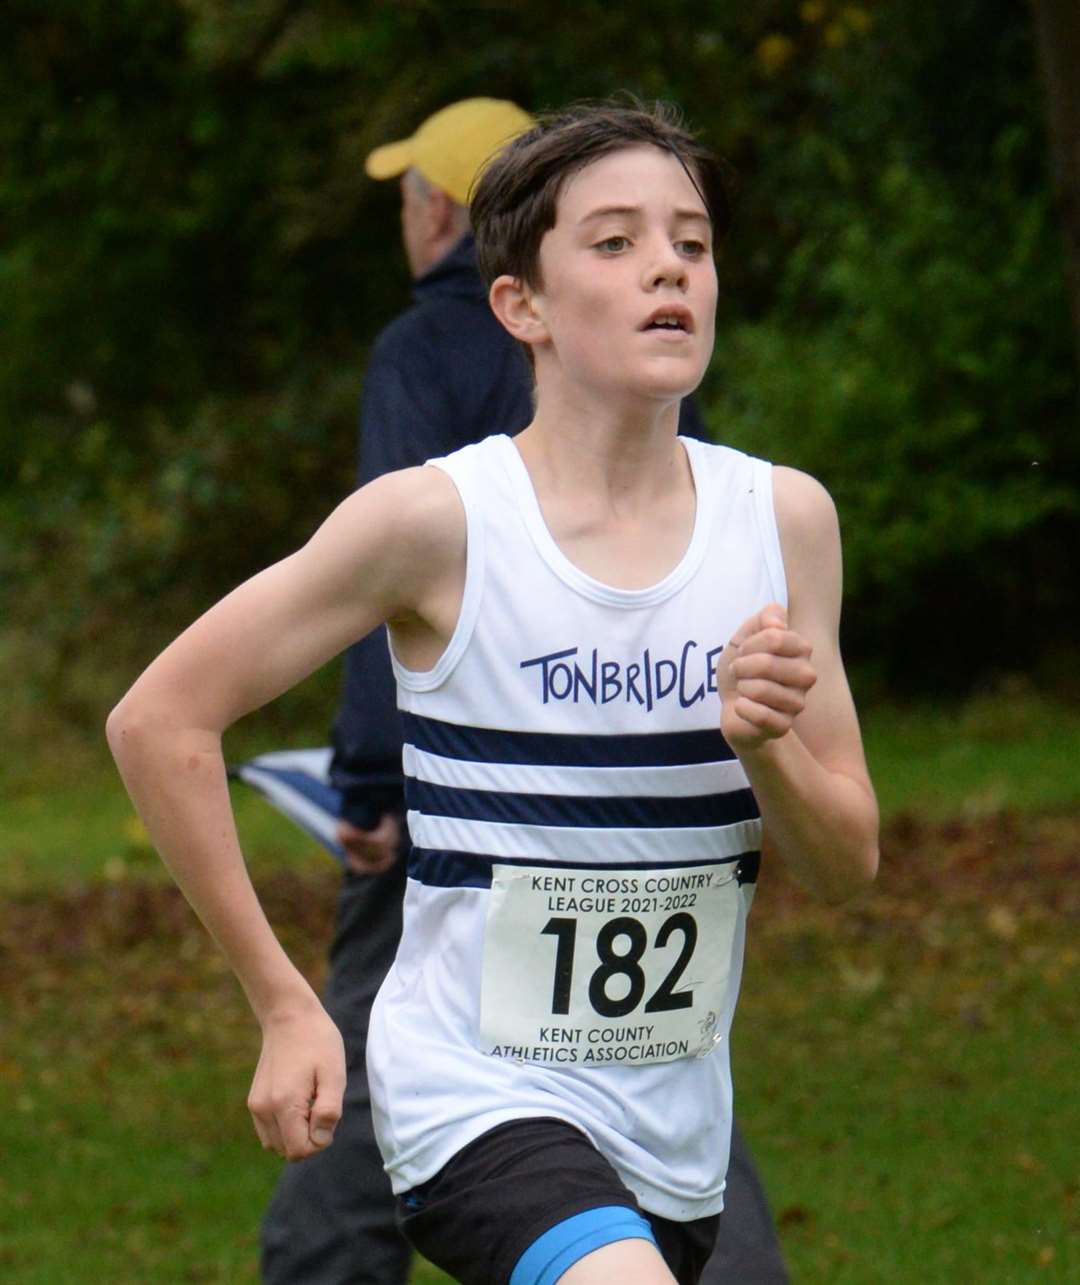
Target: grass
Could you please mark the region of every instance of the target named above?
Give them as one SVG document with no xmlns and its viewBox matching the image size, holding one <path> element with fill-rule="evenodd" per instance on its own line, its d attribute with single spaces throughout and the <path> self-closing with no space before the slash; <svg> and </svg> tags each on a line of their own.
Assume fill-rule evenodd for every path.
<svg viewBox="0 0 1080 1285">
<path fill-rule="evenodd" d="M 905 812 L 932 817 L 991 815 L 1004 810 L 1049 811 L 1080 808 L 1080 708 L 1033 692 L 1020 683 L 1012 683 L 955 707 L 875 707 L 863 718 L 866 751 L 885 818 Z"/>
<path fill-rule="evenodd" d="M 1075 1255 L 1078 1104 L 1069 1087 L 1074 1081 L 1078 896 L 1074 884 L 1080 869 L 1080 820 L 1006 818 L 922 828 L 895 827 L 885 848 L 889 863 L 878 891 L 851 908 L 831 910 L 813 905 L 781 881 L 756 909 L 747 978 L 734 1033 L 736 1082 L 797 1280 L 812 1282 L 1018 1282 L 1072 1279 L 1080 1264 Z"/>
<path fill-rule="evenodd" d="M 12 754 L 0 768 L 0 894 L 45 888 L 62 889 L 78 883 L 129 878 L 168 879 L 127 796 L 110 757 L 103 734 L 99 736 L 63 736 L 60 745 L 26 760 Z M 285 822 L 249 788 L 235 784 L 231 787 L 238 828 L 254 874 L 288 865 L 308 866 L 318 849 L 304 834 Z M 238 762 L 266 749 L 325 743 L 323 727 L 291 739 L 276 723 L 255 720 L 229 733 L 225 745 L 227 759 Z"/>
<path fill-rule="evenodd" d="M 796 1285 L 1008 1284 L 1075 1279 L 1077 1212 L 1075 1057 L 1080 775 L 1066 770 L 1080 747 L 1080 718 L 1021 694 L 939 711 L 873 711 L 865 720 L 868 751 L 891 828 L 879 887 L 853 905 L 835 910 L 810 902 L 774 870 L 763 875 L 733 1045 L 741 1117 L 768 1185 Z M 256 1146 L 243 1105 L 258 1042 L 238 989 L 149 852 L 98 745 L 73 741 L 59 758 L 6 770 L 0 793 L 0 1087 L 0 1279 L 20 1284 L 255 1281 L 256 1227 L 279 1165 Z M 317 981 L 333 914 L 335 868 L 249 792 L 238 790 L 239 823 L 268 910 L 298 962 Z M 255 738 L 236 744 L 235 756 L 286 742 Z M 415 1285 L 445 1280 L 421 1264 Z M 943 820 L 913 822 L 920 809 Z"/>
<path fill-rule="evenodd" d="M 231 984 L 213 986 L 202 941 L 182 953 L 201 991 L 184 990 L 156 959 L 138 959 L 144 951 L 114 946 L 106 958 L 93 947 L 68 953 L 61 967 L 34 984 L 32 994 L 11 1005 L 5 1042 L 18 1055 L 0 1073 L 15 1111 L 0 1125 L 0 1147 L 7 1157 L 0 1180 L 0 1277 L 19 1282 L 254 1281 L 256 1219 L 252 1215 L 265 1199 L 275 1167 L 250 1142 L 240 1118 L 244 1094 L 237 1092 L 257 1048 Z"/>
<path fill-rule="evenodd" d="M 1080 709 L 1059 704 L 1021 687 L 988 694 L 959 707 L 876 707 L 863 717 L 867 754 L 885 819 L 907 813 L 934 818 L 990 816 L 1002 811 L 1042 812 L 1080 810 Z M 56 748 L 25 761 L 12 754 L 0 768 L 0 893 L 102 879 L 166 878 L 124 793 L 101 736 L 67 735 Z M 255 873 L 310 863 L 313 844 L 281 820 L 246 787 L 232 787 L 240 833 Z M 324 743 L 325 730 L 319 722 L 291 735 L 280 712 L 256 717 L 230 733 L 226 746 L 227 756 L 235 761 L 267 749 Z"/>
<path fill-rule="evenodd" d="M 0 894 L 51 888 L 59 891 L 74 884 L 135 878 L 165 882 L 169 876 L 156 855 L 113 769 L 103 760 L 68 786 L 45 793 L 22 792 L 6 800 L 0 828 Z M 247 787 L 235 784 L 231 788 L 238 827 L 254 874 L 283 866 L 301 866 L 329 860 L 310 840 L 285 822 Z"/>
</svg>

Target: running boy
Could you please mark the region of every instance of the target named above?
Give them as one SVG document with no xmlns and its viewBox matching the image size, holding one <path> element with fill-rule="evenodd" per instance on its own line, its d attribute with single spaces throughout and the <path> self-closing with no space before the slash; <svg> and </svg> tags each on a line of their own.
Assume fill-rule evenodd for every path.
<svg viewBox="0 0 1080 1285">
<path fill-rule="evenodd" d="M 219 739 L 227 725 L 279 694 L 382 621 L 388 622 L 406 734 L 404 757 L 412 851 L 402 944 L 372 1017 L 368 1059 L 380 1141 L 408 1234 L 422 1251 L 467 1285 L 659 1285 L 697 1280 L 721 1209 L 732 1098 L 727 1039 L 739 983 L 746 920 L 763 843 L 812 889 L 843 897 L 875 876 L 878 816 L 839 650 L 840 546 L 834 509 L 824 489 L 807 476 L 675 435 L 679 401 L 700 382 L 712 350 L 717 283 L 712 244 L 727 222 L 718 162 L 667 111 L 591 106 L 546 119 L 507 147 L 481 177 L 471 213 L 494 313 L 530 353 L 536 377 L 536 417 L 517 438 L 492 437 L 433 464 L 380 478 L 343 502 L 303 549 L 242 585 L 181 635 L 143 674 L 110 717 L 109 739 L 128 788 L 171 872 L 232 963 L 264 1031 L 249 1103 L 262 1144 L 296 1160 L 330 1143 L 344 1083 L 341 1037 L 280 948 L 250 888 L 230 811 Z"/>
</svg>

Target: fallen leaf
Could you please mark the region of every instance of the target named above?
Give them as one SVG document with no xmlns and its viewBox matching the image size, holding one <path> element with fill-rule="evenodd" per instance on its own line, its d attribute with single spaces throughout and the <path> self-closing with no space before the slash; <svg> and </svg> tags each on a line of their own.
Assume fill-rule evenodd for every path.
<svg viewBox="0 0 1080 1285">
<path fill-rule="evenodd" d="M 1011 941 L 1015 939 L 1019 930 L 1019 922 L 1015 913 L 1006 905 L 999 904 L 992 907 L 987 914 L 987 927 L 992 934 L 1002 940 Z"/>
<path fill-rule="evenodd" d="M 812 1211 L 802 1205 L 790 1205 L 780 1211 L 777 1217 L 778 1226 L 782 1229 L 806 1225 L 812 1222 L 814 1218 Z"/>
</svg>

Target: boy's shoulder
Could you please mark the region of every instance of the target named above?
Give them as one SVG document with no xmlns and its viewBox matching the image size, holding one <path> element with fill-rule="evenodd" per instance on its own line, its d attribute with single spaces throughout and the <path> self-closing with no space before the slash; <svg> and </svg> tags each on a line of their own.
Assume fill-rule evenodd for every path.
<svg viewBox="0 0 1080 1285">
<path fill-rule="evenodd" d="M 494 433 L 474 441 L 469 441 L 442 455 L 430 458 L 426 463 L 434 472 L 444 472 L 457 482 L 466 481 L 475 476 L 480 476 L 491 469 L 503 467 L 508 448 L 514 450 L 508 435 L 504 433 Z"/>
<path fill-rule="evenodd" d="M 455 483 L 442 470 L 421 466 L 388 472 L 356 490 L 339 505 L 300 552 L 297 573 L 303 577 L 324 580 L 339 586 L 343 602 L 357 595 L 375 601 L 387 620 L 415 609 L 446 576 L 452 575 L 463 561 L 466 547 L 466 519 Z"/>
<path fill-rule="evenodd" d="M 358 520 L 369 521 L 372 514 L 378 514 L 391 527 L 404 536 L 411 532 L 422 534 L 430 531 L 437 534 L 460 514 L 461 506 L 456 486 L 445 470 L 425 464 L 388 472 L 368 483 L 346 500 L 343 509 L 354 502 Z"/>
<path fill-rule="evenodd" d="M 363 486 L 344 501 L 338 509 L 345 527 L 376 529 L 382 537 L 401 541 L 416 553 L 420 546 L 449 541 L 463 535 L 465 527 L 465 494 L 471 491 L 473 478 L 483 481 L 509 440 L 499 434 L 478 441 L 441 456 L 434 456 L 422 464 L 386 472 Z"/>
<path fill-rule="evenodd" d="M 835 522 L 836 510 L 832 498 L 823 484 L 811 475 L 793 467 L 780 464 L 723 443 L 705 442 L 688 439 L 694 443 L 691 449 L 696 450 L 717 469 L 739 467 L 767 466 L 771 474 L 774 504 L 779 518 L 781 511 L 795 519 L 818 523 L 831 518 Z"/>
<path fill-rule="evenodd" d="M 728 476 L 732 484 L 738 486 L 740 477 L 749 485 L 762 478 L 761 470 L 766 470 L 771 483 L 772 510 L 786 561 L 797 550 L 813 549 L 825 554 L 839 542 L 839 521 L 834 501 L 825 486 L 813 476 L 793 467 L 778 464 L 721 443 L 694 442 L 692 449 L 698 451 L 715 473 Z"/>
<path fill-rule="evenodd" d="M 690 434 L 680 433 L 680 439 L 689 451 L 698 453 L 701 458 L 707 461 L 715 468 L 730 467 L 752 463 L 770 463 L 762 458 L 725 443 L 707 440 Z"/>
<path fill-rule="evenodd" d="M 805 472 L 785 466 L 774 466 L 772 470 L 773 486 L 773 509 L 788 581 L 793 593 L 795 585 L 811 586 L 813 592 L 827 581 L 834 580 L 837 596 L 841 586 L 841 541 L 838 514 L 830 494 L 818 480 Z"/>
<path fill-rule="evenodd" d="M 404 568 L 435 565 L 459 543 L 464 543 L 465 521 L 458 491 L 450 477 L 439 469 L 417 466 L 387 472 L 364 485 L 343 500 L 317 534 L 328 548 L 339 548 L 345 557 L 376 555 L 386 564 Z"/>
<path fill-rule="evenodd" d="M 722 492 L 738 493 L 762 488 L 773 467 L 770 461 L 721 442 L 711 442 L 684 435 L 680 435 L 694 469 L 703 471 Z"/>
<path fill-rule="evenodd" d="M 772 469 L 774 500 L 778 518 L 810 528 L 835 527 L 838 521 L 834 501 L 825 486 L 813 476 L 790 466 L 774 465 Z"/>
</svg>

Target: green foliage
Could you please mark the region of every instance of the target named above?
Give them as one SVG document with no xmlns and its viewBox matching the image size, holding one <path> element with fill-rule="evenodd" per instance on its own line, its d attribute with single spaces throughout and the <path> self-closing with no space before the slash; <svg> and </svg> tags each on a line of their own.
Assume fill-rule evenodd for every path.
<svg viewBox="0 0 1080 1285">
<path fill-rule="evenodd" d="M 1044 197 L 1018 193 L 1009 170 L 1010 154 L 1025 141 L 1014 134 L 1004 136 L 993 160 L 991 195 L 975 212 L 961 211 L 937 177 L 885 157 L 864 197 L 842 182 L 835 198 L 789 258 L 775 307 L 760 320 L 733 326 L 721 339 L 713 420 L 722 439 L 812 472 L 830 488 L 841 514 L 856 647 L 889 647 L 889 639 L 931 627 L 933 612 L 946 604 L 927 598 L 929 577 L 968 577 L 956 603 L 981 602 L 984 614 L 1004 597 L 1012 603 L 997 623 L 1012 648 L 1022 607 L 1031 607 L 1050 577 L 1026 587 L 1023 580 L 1051 518 L 1076 531 L 1080 458 L 1075 435 L 1065 432 L 1074 412 L 1068 319 L 1054 268 L 1060 250 Z M 912 653 L 894 640 L 892 657 L 902 666 Z"/>
<path fill-rule="evenodd" d="M 816 471 L 837 493 L 849 548 L 851 649 L 903 672 L 909 632 L 948 604 L 948 585 L 963 580 L 965 609 L 985 613 L 991 601 L 1017 604 L 996 632 L 1013 658 L 1037 636 L 1026 615 L 1059 616 L 1070 604 L 1060 551 L 1076 534 L 1075 397 L 1057 232 L 1048 200 L 1029 14 L 1019 0 L 908 1 L 903 6 L 755 0 L 728 12 L 674 0 L 662 12 L 642 3 L 510 6 L 466 3 L 339 6 L 331 0 L 122 0 L 111 4 L 16 0 L 0 62 L 0 187 L 7 235 L 0 253 L 0 306 L 7 332 L 0 393 L 0 648 L 25 676 L 24 697 L 78 719 L 98 717 L 115 669 L 128 673 L 199 609 L 256 568 L 296 546 L 350 485 L 356 404 L 366 348 L 405 297 L 394 186 L 364 179 L 363 156 L 450 99 L 476 93 L 512 96 L 535 108 L 619 90 L 675 98 L 741 173 L 740 217 L 724 265 L 726 287 L 717 370 L 706 394 L 717 436 Z M 954 678 L 970 658 L 944 656 L 935 678 Z M 956 570 L 977 560 L 985 586 Z"/>
<path fill-rule="evenodd" d="M 814 473 L 837 500 L 844 532 L 848 605 L 845 630 L 848 652 L 889 680 L 939 688 L 1033 665 L 1075 614 L 1074 595 L 1061 571 L 1080 530 L 1080 447 L 1076 433 L 1077 387 L 1062 270 L 1062 244 L 1041 162 L 1042 126 L 1033 89 L 1030 39 L 1017 6 L 973 1 L 947 10 L 914 2 L 876 16 L 872 33 L 857 47 L 818 61 L 810 84 L 827 103 L 820 129 L 805 129 L 787 150 L 777 205 L 778 230 L 766 268 L 773 285 L 756 317 L 741 315 L 722 328 L 708 394 L 715 432 L 721 439 Z M 971 36 L 993 14 L 1001 37 L 989 47 Z M 731 254 L 754 254 L 755 242 L 738 232 Z"/>
</svg>

